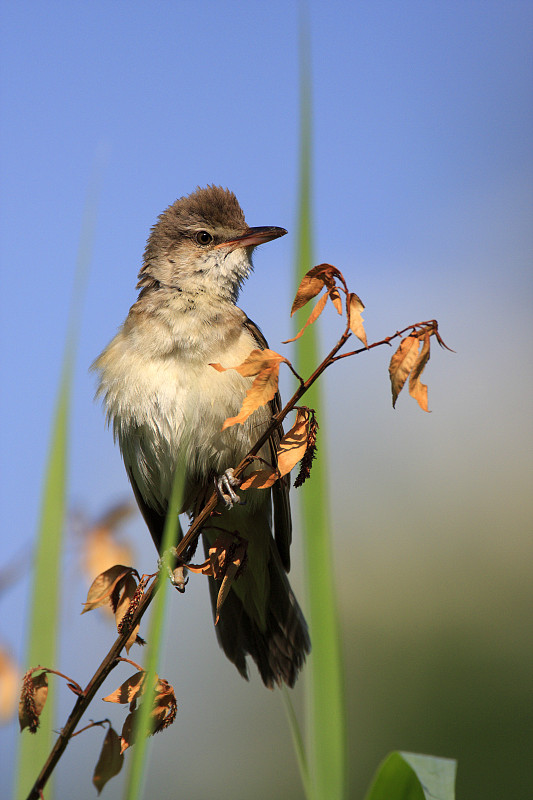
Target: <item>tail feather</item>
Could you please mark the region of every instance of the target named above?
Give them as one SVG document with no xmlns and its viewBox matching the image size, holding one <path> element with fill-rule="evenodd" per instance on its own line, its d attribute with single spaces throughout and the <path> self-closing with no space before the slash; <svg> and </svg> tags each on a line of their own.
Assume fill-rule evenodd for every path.
<svg viewBox="0 0 533 800">
<path fill-rule="evenodd" d="M 241 599 L 234 591 L 230 591 L 220 611 L 219 620 L 215 628 L 218 640 L 228 659 L 233 662 L 241 675 L 248 680 L 246 656 L 250 655 L 256 664 L 264 684 L 269 688 L 285 683 L 292 688 L 310 650 L 310 641 L 306 622 L 288 580 L 273 541 L 269 561 L 270 593 L 267 604 L 265 630 L 261 629 L 253 615 L 249 615 Z M 214 611 L 220 583 L 209 577 L 211 601 Z"/>
</svg>

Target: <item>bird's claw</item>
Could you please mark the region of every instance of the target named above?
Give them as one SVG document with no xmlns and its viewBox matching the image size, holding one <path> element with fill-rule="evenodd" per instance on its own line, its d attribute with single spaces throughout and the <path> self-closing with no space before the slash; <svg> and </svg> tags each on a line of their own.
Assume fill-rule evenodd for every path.
<svg viewBox="0 0 533 800">
<path fill-rule="evenodd" d="M 158 570 L 165 569 L 172 585 L 181 593 L 185 593 L 185 587 L 189 580 L 186 576 L 186 567 L 183 565 L 179 565 L 174 568 L 171 567 L 176 554 L 176 548 L 172 547 L 161 556 L 158 561 Z"/>
<path fill-rule="evenodd" d="M 215 480 L 215 483 L 218 495 L 224 501 L 226 508 L 231 509 L 236 504 L 243 504 L 244 502 L 240 496 L 234 491 L 241 485 L 241 479 L 234 477 L 234 471 L 232 468 L 228 468 L 220 477 Z"/>
</svg>

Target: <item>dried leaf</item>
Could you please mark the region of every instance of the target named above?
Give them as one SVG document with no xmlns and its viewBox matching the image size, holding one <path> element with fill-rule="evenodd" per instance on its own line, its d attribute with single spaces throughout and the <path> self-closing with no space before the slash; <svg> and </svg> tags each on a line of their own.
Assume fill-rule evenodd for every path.
<svg viewBox="0 0 533 800">
<path fill-rule="evenodd" d="M 131 602 L 137 591 L 137 583 L 132 574 L 128 574 L 123 580 L 120 585 L 120 592 L 116 606 L 114 611 L 116 624 L 118 633 L 122 633 L 121 623 L 130 610 Z M 127 654 L 135 641 L 140 627 L 138 623 L 131 631 L 125 645 Z"/>
<path fill-rule="evenodd" d="M 212 574 L 215 579 L 220 579 L 224 576 L 228 558 L 230 558 L 232 550 L 241 539 L 237 533 L 231 533 L 227 531 L 222 531 L 211 548 L 209 548 L 209 557 L 212 567 Z"/>
<path fill-rule="evenodd" d="M 150 728 L 146 731 L 146 735 L 152 735 L 163 730 L 170 725 L 174 721 L 177 710 L 177 705 L 173 687 L 164 679 L 158 679 L 156 685 L 153 700 L 153 704 L 150 713 Z M 136 729 L 136 721 L 140 708 L 131 710 L 126 719 L 122 728 L 121 745 L 121 754 L 133 744 L 138 731 Z"/>
<path fill-rule="evenodd" d="M 88 591 L 87 600 L 84 605 L 85 607 L 81 613 L 85 613 L 96 608 L 107 605 L 111 606 L 111 596 L 117 585 L 125 576 L 130 575 L 136 572 L 133 568 L 122 565 L 115 565 L 100 574 L 95 578 Z"/>
<path fill-rule="evenodd" d="M 328 294 L 326 293 L 319 299 L 309 317 L 303 327 L 293 339 L 286 340 L 282 343 L 286 344 L 295 341 L 301 337 L 308 326 L 316 321 L 322 312 L 325 307 L 328 298 Z"/>
<path fill-rule="evenodd" d="M 291 316 L 314 297 L 319 294 L 323 287 L 330 289 L 334 288 L 334 278 L 340 274 L 338 270 L 334 266 L 327 264 L 321 264 L 312 268 L 303 278 L 297 291 L 291 310 Z"/>
<path fill-rule="evenodd" d="M 129 747 L 134 743 L 137 732 L 136 720 L 139 713 L 137 709 L 130 712 L 126 718 L 121 731 L 121 743 L 120 754 L 122 755 L 128 747 Z"/>
<path fill-rule="evenodd" d="M 267 467 L 265 468 L 251 473 L 242 483 L 240 487 L 242 489 L 254 488 L 255 489 L 263 489 L 270 488 L 276 481 L 279 477 L 279 472 L 271 467 Z"/>
<path fill-rule="evenodd" d="M 365 307 L 359 297 L 354 293 L 350 293 L 349 297 L 350 319 L 350 329 L 354 335 L 367 347 L 367 340 L 366 333 L 363 326 L 363 320 L 361 313 Z"/>
<path fill-rule="evenodd" d="M 101 699 L 107 702 L 117 703 L 121 704 L 132 703 L 144 692 L 145 675 L 145 671 L 139 671 L 133 675 L 121 684 L 121 686 L 109 695 Z"/>
<path fill-rule="evenodd" d="M 19 670 L 12 657 L 5 649 L 1 648 L 0 651 L 0 722 L 6 722 L 11 719 L 16 709 L 19 692 L 18 692 L 20 677 Z"/>
<path fill-rule="evenodd" d="M 246 557 L 246 542 L 241 542 L 235 549 L 231 555 L 231 559 L 226 567 L 224 577 L 221 584 L 217 598 L 215 621 L 215 626 L 218 622 L 221 608 L 229 592 L 232 583 L 243 564 Z"/>
<path fill-rule="evenodd" d="M 396 400 L 417 360 L 419 347 L 419 339 L 415 336 L 411 335 L 402 340 L 397 350 L 392 357 L 389 366 L 389 371 L 391 383 L 393 407 L 395 407 Z"/>
<path fill-rule="evenodd" d="M 223 372 L 231 369 L 236 371 L 244 377 L 251 377 L 257 375 L 265 369 L 270 369 L 273 364 L 288 361 L 283 356 L 269 349 L 254 349 L 240 365 L 228 367 L 224 367 L 219 363 L 209 363 L 213 368 L 220 372 Z"/>
<path fill-rule="evenodd" d="M 177 710 L 177 704 L 174 689 L 166 680 L 160 679 L 157 684 L 151 716 L 153 724 L 153 728 L 152 733 L 160 732 L 170 726 L 173 722 L 176 716 Z"/>
<path fill-rule="evenodd" d="M 31 669 L 24 675 L 21 694 L 19 702 L 19 722 L 21 731 L 27 727 L 31 733 L 35 733 L 39 725 L 39 718 L 44 708 L 46 702 L 48 691 L 48 679 L 45 670 L 36 676 L 33 674 L 35 670 Z"/>
<path fill-rule="evenodd" d="M 284 435 L 279 444 L 277 450 L 278 464 L 278 469 L 281 476 L 288 474 L 297 463 L 301 460 L 305 453 L 307 448 L 309 413 L 308 408 L 299 408 L 294 426 Z"/>
<path fill-rule="evenodd" d="M 430 335 L 428 331 L 424 336 L 423 341 L 423 347 L 411 372 L 409 380 L 409 393 L 418 403 L 423 410 L 429 413 L 428 404 L 428 387 L 420 381 L 421 375 L 430 358 Z"/>
<path fill-rule="evenodd" d="M 321 292 L 325 285 L 323 279 L 319 277 L 312 276 L 308 272 L 303 278 L 297 291 L 291 310 L 291 317 L 298 310 L 308 303 L 312 299 Z"/>
<path fill-rule="evenodd" d="M 99 795 L 109 780 L 120 772 L 123 764 L 124 759 L 121 750 L 121 742 L 119 736 L 113 728 L 109 727 L 104 740 L 97 764 L 94 771 L 92 781 Z"/>
<path fill-rule="evenodd" d="M 222 580 L 217 599 L 215 622 L 217 624 L 221 607 L 228 593 L 232 583 L 238 576 L 244 567 L 246 560 L 247 542 L 235 532 L 223 531 L 217 538 L 214 544 L 209 550 L 209 557 L 212 567 L 212 575 L 217 580 Z"/>
<path fill-rule="evenodd" d="M 279 365 L 283 362 L 289 363 L 287 359 L 274 351 L 267 349 L 263 350 L 255 349 L 248 356 L 242 364 L 232 367 L 224 367 L 218 363 L 209 364 L 220 373 L 232 368 L 245 377 L 256 376 L 244 399 L 240 412 L 237 416 L 226 419 L 223 425 L 222 430 L 239 423 L 243 422 L 258 408 L 270 402 L 278 390 Z"/>
<path fill-rule="evenodd" d="M 228 418 L 223 423 L 222 430 L 239 423 L 243 423 L 255 410 L 271 401 L 277 393 L 278 389 L 279 371 L 280 361 L 277 361 L 267 368 L 262 370 L 256 377 L 246 395 L 238 415 L 234 417 Z"/>
<path fill-rule="evenodd" d="M 331 300 L 339 315 L 342 315 L 343 309 L 342 302 L 338 288 L 335 286 L 329 290 L 329 296 Z"/>
<path fill-rule="evenodd" d="M 194 565 L 196 564 L 187 564 L 187 569 L 192 572 L 196 574 L 201 574 L 209 576 L 213 576 L 213 571 L 211 563 L 208 557 L 202 564 Z"/>
</svg>

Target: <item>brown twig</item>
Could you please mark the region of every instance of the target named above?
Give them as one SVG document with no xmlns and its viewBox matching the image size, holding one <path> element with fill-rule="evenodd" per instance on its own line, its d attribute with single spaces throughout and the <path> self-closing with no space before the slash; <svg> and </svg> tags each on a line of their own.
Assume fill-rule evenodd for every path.
<svg viewBox="0 0 533 800">
<path fill-rule="evenodd" d="M 38 800 L 42 795 L 42 791 L 60 758 L 65 750 L 81 718 L 100 687 L 104 681 L 119 662 L 119 655 L 127 641 L 131 630 L 139 622 L 146 611 L 152 599 L 158 582 L 156 579 L 147 589 L 132 620 L 131 629 L 119 635 L 84 690 L 77 700 L 64 727 L 60 732 L 47 760 L 27 797 L 27 800 Z"/>
</svg>

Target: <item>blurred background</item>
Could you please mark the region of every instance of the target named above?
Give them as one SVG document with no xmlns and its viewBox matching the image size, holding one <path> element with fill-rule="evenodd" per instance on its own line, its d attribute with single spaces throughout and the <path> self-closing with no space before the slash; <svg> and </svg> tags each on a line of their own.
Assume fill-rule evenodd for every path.
<svg viewBox="0 0 533 800">
<path fill-rule="evenodd" d="M 331 523 L 343 636 L 349 724 L 350 797 L 361 798 L 379 761 L 393 748 L 458 758 L 458 798 L 523 799 L 530 784 L 533 741 L 532 534 L 531 298 L 533 133 L 531 32 L 533 5 L 521 1 L 359 2 L 310 0 L 308 7 L 312 50 L 314 261 L 336 264 L 365 303 L 369 343 L 415 321 L 436 317 L 452 354 L 435 347 L 426 375 L 432 414 L 424 414 L 406 394 L 392 411 L 387 371 L 390 350 L 378 350 L 340 363 L 325 376 L 319 456 L 328 460 L 332 499 Z M 126 475 L 94 395 L 95 381 L 87 369 L 118 328 L 136 297 L 134 286 L 149 228 L 168 203 L 210 182 L 236 192 L 250 225 L 285 225 L 290 235 L 255 252 L 255 273 L 243 291 L 240 304 L 261 327 L 273 349 L 291 354 L 280 342 L 290 337 L 299 149 L 299 3 L 286 2 L 53 2 L 19 2 L 2 6 L 1 254 L 4 292 L 2 314 L 0 646 L 21 663 L 32 552 L 86 194 L 95 172 L 101 175 L 93 256 L 81 323 L 71 422 L 69 505 L 60 663 L 55 666 L 85 684 L 115 636 L 111 625 L 96 614 L 78 617 L 89 584 L 81 559 L 81 529 L 130 495 Z M 154 741 L 149 783 L 153 797 L 303 798 L 281 697 L 264 689 L 255 673 L 245 683 L 216 646 L 205 580 L 193 575 L 185 596 L 171 597 L 166 657 L 160 671 L 175 687 L 180 711 L 175 726 Z M 57 797 L 94 797 L 90 781 L 103 734 L 97 728 L 73 741 L 57 772 Z M 121 527 L 140 572 L 154 570 L 155 553 L 140 517 L 133 514 Z M 13 764 L 18 728 L 13 721 L 0 729 L 2 762 Z M 339 333 L 332 311 L 320 321 L 322 346 L 329 348 Z M 54 684 L 61 726 L 74 700 L 64 687 Z M 292 581 L 305 606 L 297 530 Z M 123 721 L 122 709 L 95 704 L 89 716 Z M 120 797 L 121 775 L 106 786 L 104 797 Z M 118 669 L 101 694 L 109 692 L 131 672 Z M 294 701 L 301 711 L 301 684 Z"/>
</svg>

